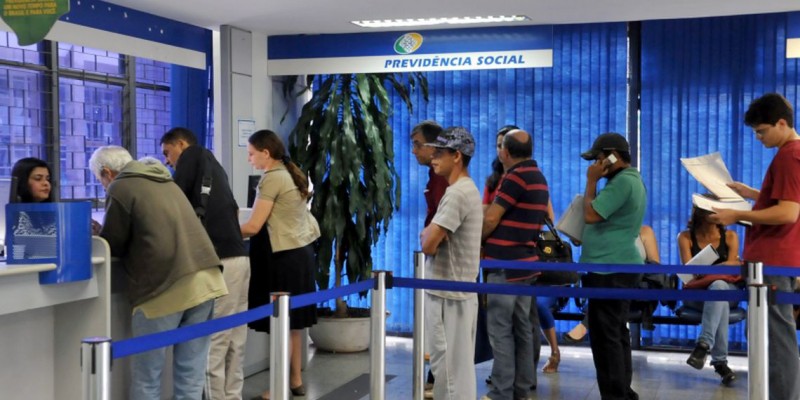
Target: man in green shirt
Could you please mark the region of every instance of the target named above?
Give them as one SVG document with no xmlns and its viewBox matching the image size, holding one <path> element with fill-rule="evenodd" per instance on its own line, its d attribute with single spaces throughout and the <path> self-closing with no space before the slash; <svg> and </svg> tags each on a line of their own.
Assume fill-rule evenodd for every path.
<svg viewBox="0 0 800 400">
<path fill-rule="evenodd" d="M 581 154 L 582 158 L 595 162 L 587 168 L 587 182 L 584 197 L 584 217 L 586 224 L 583 236 L 581 263 L 626 264 L 643 264 L 643 260 L 634 244 L 642 224 L 646 205 L 646 192 L 639 172 L 630 165 L 631 159 L 629 144 L 622 135 L 615 133 L 604 133 L 595 140 L 591 149 Z M 605 299 L 590 299 L 588 312 L 590 340 L 600 393 L 603 400 L 623 400 L 638 399 L 638 395 L 631 387 L 632 375 L 630 333 L 626 325 L 631 300 Z M 640 274 L 608 273 L 589 273 L 583 279 L 583 287 L 628 288 L 636 286 L 640 278 Z M 597 182 L 604 177 L 608 180 L 605 187 L 597 192 Z"/>
</svg>

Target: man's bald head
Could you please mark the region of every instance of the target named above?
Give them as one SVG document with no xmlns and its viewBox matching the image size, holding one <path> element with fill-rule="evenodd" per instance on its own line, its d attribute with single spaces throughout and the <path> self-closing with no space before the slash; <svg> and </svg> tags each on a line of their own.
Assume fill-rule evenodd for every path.
<svg viewBox="0 0 800 400">
<path fill-rule="evenodd" d="M 532 156 L 533 148 L 531 135 L 525 131 L 520 129 L 516 129 L 508 132 L 503 139 L 503 146 L 508 152 L 510 157 L 514 159 L 530 159 Z"/>
</svg>

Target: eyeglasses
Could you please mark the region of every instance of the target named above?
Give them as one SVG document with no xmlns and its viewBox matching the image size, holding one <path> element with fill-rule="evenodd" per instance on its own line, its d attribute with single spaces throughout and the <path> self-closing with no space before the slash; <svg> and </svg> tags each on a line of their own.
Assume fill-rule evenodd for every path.
<svg viewBox="0 0 800 400">
<path fill-rule="evenodd" d="M 421 149 L 424 145 L 424 144 L 420 142 L 415 140 L 416 141 L 412 141 L 412 147 L 416 150 L 417 150 Z"/>
</svg>

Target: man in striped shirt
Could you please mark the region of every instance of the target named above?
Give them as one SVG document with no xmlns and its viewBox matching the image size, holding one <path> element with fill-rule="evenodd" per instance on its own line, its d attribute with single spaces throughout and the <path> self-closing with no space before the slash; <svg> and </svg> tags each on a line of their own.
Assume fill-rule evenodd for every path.
<svg viewBox="0 0 800 400">
<path fill-rule="evenodd" d="M 485 211 L 482 235 L 484 239 L 484 255 L 486 259 L 496 259 L 522 261 L 537 261 L 538 255 L 535 240 L 542 226 L 548 207 L 549 195 L 547 183 L 532 156 L 532 136 L 523 130 L 514 130 L 505 135 L 498 156 L 506 170 L 506 174 L 493 202 Z M 493 365 L 491 378 L 493 387 L 484 398 L 493 400 L 526 398 L 533 384 L 536 371 L 533 365 L 533 346 L 532 327 L 529 316 L 532 299 L 528 296 L 500 295 L 489 294 L 487 311 L 488 331 L 495 359 Z M 487 282 L 529 285 L 533 280 L 535 275 L 533 271 L 494 269 L 487 274 Z"/>
</svg>

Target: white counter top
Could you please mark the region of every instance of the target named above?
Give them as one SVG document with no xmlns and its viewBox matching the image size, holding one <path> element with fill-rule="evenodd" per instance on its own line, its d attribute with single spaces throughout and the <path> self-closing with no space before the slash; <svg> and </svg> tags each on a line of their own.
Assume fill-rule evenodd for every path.
<svg viewBox="0 0 800 400">
<path fill-rule="evenodd" d="M 53 263 L 39 264 L 12 264 L 10 265 L 5 262 L 0 262 L 0 277 L 5 276 L 41 272 L 46 271 L 55 270 L 57 266 Z"/>
</svg>

